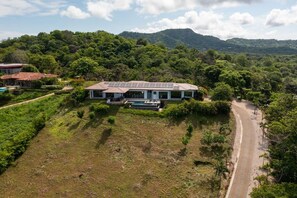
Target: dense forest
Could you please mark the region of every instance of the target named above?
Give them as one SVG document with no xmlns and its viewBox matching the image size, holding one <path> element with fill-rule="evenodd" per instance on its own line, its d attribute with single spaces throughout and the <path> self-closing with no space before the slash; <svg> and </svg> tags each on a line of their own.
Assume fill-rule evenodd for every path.
<svg viewBox="0 0 297 198">
<path fill-rule="evenodd" d="M 181 45 L 177 42 L 175 46 L 168 48 L 162 43 L 152 44 L 140 37 L 136 40 L 128 39 L 102 31 L 91 33 L 86 33 L 55 30 L 50 33 L 40 33 L 36 36 L 25 35 L 18 38 L 5 40 L 0 43 L 0 62 L 11 63 L 27 63 L 31 65 L 24 68 L 28 71 L 37 71 L 57 74 L 64 78 L 81 77 L 87 80 L 112 80 L 119 81 L 137 80 L 187 82 L 201 86 L 205 93 L 220 90 L 228 90 L 235 97 L 248 99 L 266 112 L 267 125 L 263 126 L 270 141 L 269 148 L 269 169 L 276 183 L 283 184 L 272 186 L 267 180 L 259 190 L 254 193 L 253 197 L 264 197 L 261 195 L 279 188 L 286 189 L 287 183 L 297 183 L 296 148 L 297 143 L 296 102 L 297 86 L 297 55 L 278 55 L 236 54 L 220 52 L 213 50 L 201 51 Z M 289 185 L 291 189 L 297 187 Z"/>
</svg>

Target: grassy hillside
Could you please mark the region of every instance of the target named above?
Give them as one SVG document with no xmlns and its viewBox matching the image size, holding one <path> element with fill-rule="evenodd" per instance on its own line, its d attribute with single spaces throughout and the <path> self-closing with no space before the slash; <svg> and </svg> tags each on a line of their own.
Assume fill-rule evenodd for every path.
<svg viewBox="0 0 297 198">
<path fill-rule="evenodd" d="M 177 122 L 172 122 L 164 118 L 134 115 L 113 106 L 109 114 L 105 116 L 100 116 L 93 120 L 88 118 L 89 104 L 78 108 L 62 110 L 48 122 L 46 126 L 32 142 L 25 154 L 17 160 L 14 166 L 9 168 L 5 173 L 0 176 L 0 189 L 5 189 L 3 196 L 8 197 L 51 197 L 55 196 L 78 197 L 90 196 L 97 197 L 103 196 L 108 197 L 192 197 L 198 195 L 202 195 L 206 197 L 218 197 L 218 179 L 215 175 L 215 170 L 213 164 L 213 158 L 200 151 L 201 147 L 200 141 L 205 130 L 218 131 L 221 124 L 231 122 L 227 117 L 210 117 L 196 116 Z M 193 135 L 187 147 L 187 155 L 182 155 L 184 146 L 181 142 L 190 121 L 194 127 Z M 77 117 L 77 110 L 85 110 L 83 119 Z M 115 124 L 111 124 L 107 121 L 109 115 L 115 116 Z M 196 166 L 193 161 L 202 162 Z"/>
<path fill-rule="evenodd" d="M 24 152 L 30 141 L 39 131 L 44 125 L 44 122 L 52 116 L 57 110 L 59 106 L 61 101 L 63 100 L 63 96 L 56 96 L 54 97 L 50 97 L 31 103 L 25 104 L 18 106 L 0 110 L 0 126 L 1 124 L 0 133 L 0 173 L 4 171 L 14 160 Z"/>
</svg>

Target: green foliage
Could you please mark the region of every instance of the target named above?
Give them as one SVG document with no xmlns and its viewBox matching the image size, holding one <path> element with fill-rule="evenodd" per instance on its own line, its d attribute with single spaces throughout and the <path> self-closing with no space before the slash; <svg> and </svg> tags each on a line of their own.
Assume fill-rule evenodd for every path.
<svg viewBox="0 0 297 198">
<path fill-rule="evenodd" d="M 227 115 L 230 113 L 231 109 L 231 104 L 228 102 L 224 101 L 206 102 L 196 101 L 192 99 L 193 100 L 183 102 L 183 103 L 178 104 L 174 104 L 168 105 L 168 106 L 164 111 L 164 115 L 170 118 L 172 118 L 176 119 L 184 117 L 188 115 L 195 114 L 199 114 L 212 116 L 220 114 Z"/>
<path fill-rule="evenodd" d="M 297 186 L 297 184 L 289 183 L 283 183 L 281 184 L 275 184 L 267 185 L 263 185 L 258 188 L 254 189 L 250 196 L 253 198 L 281 198 L 279 197 L 286 198 L 296 198 Z"/>
<path fill-rule="evenodd" d="M 102 104 L 100 103 L 98 104 L 93 104 L 90 106 L 90 110 L 95 112 L 96 113 L 100 115 L 106 115 L 108 112 L 110 108 L 110 106 L 106 104 Z"/>
<path fill-rule="evenodd" d="M 39 71 L 35 66 L 28 64 L 30 65 L 26 65 L 22 67 L 22 72 L 39 72 Z"/>
<path fill-rule="evenodd" d="M 4 58 L 4 62 L 9 63 L 28 63 L 29 59 L 27 53 L 23 50 L 21 50 L 17 49 L 17 50 L 7 53 L 5 57 Z"/>
<path fill-rule="evenodd" d="M 115 124 L 115 117 L 113 116 L 109 116 L 107 120 L 109 124 L 110 123 L 111 125 Z"/>
<path fill-rule="evenodd" d="M 0 122 L 1 126 L 0 131 L 0 172 L 2 172 L 20 155 L 24 152 L 31 139 L 42 129 L 45 125 L 46 118 L 50 118 L 56 111 L 59 108 L 60 104 L 64 98 L 61 96 L 56 96 L 40 100 L 33 103 L 26 104 L 1 110 L 0 113 Z"/>
<path fill-rule="evenodd" d="M 280 95 L 271 103 L 266 112 L 267 114 L 266 118 L 268 122 L 267 134 L 266 135 L 270 143 L 269 148 L 270 164 L 269 164 L 272 169 L 272 174 L 276 179 L 277 181 L 284 182 L 297 182 L 297 158 L 296 154 L 297 138 L 297 103 L 296 96 L 287 94 Z"/>
<path fill-rule="evenodd" d="M 233 91 L 231 87 L 230 86 L 230 85 L 223 83 L 218 83 L 215 88 L 213 92 L 213 94 L 211 98 L 213 99 L 211 100 L 224 100 L 231 101 L 232 99 Z"/>
<path fill-rule="evenodd" d="M 70 100 L 73 101 L 74 104 L 76 105 L 84 101 L 88 95 L 88 92 L 82 87 L 78 87 L 76 88 L 71 92 L 70 96 Z"/>
<path fill-rule="evenodd" d="M 70 66 L 72 72 L 72 76 L 83 76 L 85 77 L 92 73 L 94 70 L 94 68 L 98 66 L 98 63 L 91 59 L 92 58 L 85 57 L 83 57 L 73 62 Z"/>
<path fill-rule="evenodd" d="M 77 111 L 77 117 L 79 118 L 83 118 L 85 112 L 83 111 L 85 110 L 81 110 Z"/>
<path fill-rule="evenodd" d="M 297 42 L 293 40 L 281 41 L 274 40 L 268 39 L 267 40 L 251 39 L 252 40 L 235 38 L 224 41 L 212 36 L 204 36 L 200 34 L 197 34 L 190 29 L 170 29 L 150 34 L 144 33 L 128 32 L 124 32 L 119 35 L 128 38 L 138 39 L 142 38 L 147 40 L 153 43 L 163 43 L 167 48 L 173 48 L 179 45 L 189 46 L 190 48 L 194 48 L 203 51 L 211 49 L 219 50 L 221 51 L 237 53 L 242 52 L 246 53 L 267 54 L 296 54 L 297 50 Z"/>
<path fill-rule="evenodd" d="M 94 112 L 90 112 L 89 115 L 89 117 L 92 121 L 95 117 L 95 113 Z"/>
<path fill-rule="evenodd" d="M 182 138 L 182 144 L 185 146 L 187 146 L 188 142 L 189 144 L 190 137 L 186 135 L 185 134 Z"/>
<path fill-rule="evenodd" d="M 13 97 L 13 95 L 9 93 L 7 93 L 3 92 L 5 93 L 0 93 L 0 100 L 1 102 L 6 101 L 8 101 L 12 99 Z"/>
<path fill-rule="evenodd" d="M 33 121 L 33 125 L 36 131 L 39 131 L 45 127 L 46 118 L 45 114 L 41 113 L 39 114 L 35 117 Z"/>
</svg>

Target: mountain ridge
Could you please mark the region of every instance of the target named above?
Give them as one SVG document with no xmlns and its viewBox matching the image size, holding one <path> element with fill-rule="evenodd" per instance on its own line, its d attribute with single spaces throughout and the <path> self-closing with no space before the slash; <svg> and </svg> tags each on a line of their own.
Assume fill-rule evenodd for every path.
<svg viewBox="0 0 297 198">
<path fill-rule="evenodd" d="M 118 35 L 126 38 L 137 39 L 143 38 L 147 40 L 152 43 L 163 43 L 166 47 L 173 48 L 179 45 L 184 45 L 188 47 L 194 48 L 198 50 L 205 51 L 211 49 L 221 51 L 239 53 L 237 52 L 248 53 L 275 54 L 297 54 L 297 40 L 281 40 L 281 41 L 274 39 L 251 39 L 235 38 L 229 39 L 225 41 L 213 36 L 204 35 L 196 33 L 191 29 L 187 28 L 185 29 L 168 29 L 154 33 L 143 33 L 124 31 Z"/>
</svg>

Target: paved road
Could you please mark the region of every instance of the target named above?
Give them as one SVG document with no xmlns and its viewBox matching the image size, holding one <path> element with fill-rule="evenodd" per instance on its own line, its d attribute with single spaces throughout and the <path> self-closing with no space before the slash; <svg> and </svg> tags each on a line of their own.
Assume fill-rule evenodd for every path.
<svg viewBox="0 0 297 198">
<path fill-rule="evenodd" d="M 36 101 L 36 100 L 40 100 L 40 99 L 48 97 L 54 95 L 54 93 L 50 93 L 50 94 L 45 95 L 37 98 L 25 101 L 18 103 L 5 106 L 1 107 L 0 106 L 0 111 L 1 109 L 10 108 L 11 107 L 20 105 L 25 104 Z"/>
<path fill-rule="evenodd" d="M 263 159 L 258 157 L 265 152 L 267 143 L 263 142 L 262 131 L 259 125 L 261 121 L 262 116 L 260 111 L 255 111 L 255 107 L 248 102 L 244 101 L 240 102 L 234 101 L 232 103 L 232 109 L 234 114 L 236 118 L 236 134 L 233 153 L 232 157 L 232 161 L 234 165 L 234 170 L 231 179 L 228 191 L 227 190 L 226 198 L 241 198 L 250 197 L 249 194 L 254 186 L 258 186 L 254 178 L 262 172 L 258 169 L 263 163 Z"/>
</svg>

